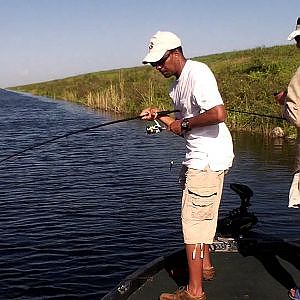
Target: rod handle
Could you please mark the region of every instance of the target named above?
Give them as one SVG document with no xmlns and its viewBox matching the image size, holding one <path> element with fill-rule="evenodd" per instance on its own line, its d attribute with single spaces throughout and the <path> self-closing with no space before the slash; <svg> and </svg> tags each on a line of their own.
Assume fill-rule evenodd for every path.
<svg viewBox="0 0 300 300">
<path fill-rule="evenodd" d="M 181 111 L 177 109 L 175 110 L 169 110 L 161 111 L 157 112 L 157 116 L 164 116 L 168 115 L 172 113 L 178 112 Z"/>
</svg>

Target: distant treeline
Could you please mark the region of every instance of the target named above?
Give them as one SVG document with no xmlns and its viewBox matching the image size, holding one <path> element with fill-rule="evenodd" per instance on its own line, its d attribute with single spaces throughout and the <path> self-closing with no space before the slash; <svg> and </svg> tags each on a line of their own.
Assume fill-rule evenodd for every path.
<svg viewBox="0 0 300 300">
<path fill-rule="evenodd" d="M 286 45 L 284 46 L 264 47 L 240 51 L 236 51 L 193 58 L 208 64 L 215 74 L 225 104 L 228 109 L 250 112 L 267 115 L 280 116 L 280 107 L 275 103 L 273 93 L 286 88 L 293 74 L 299 65 L 300 55 L 294 45 Z M 57 99 L 63 99 L 76 102 L 97 109 L 135 115 L 148 106 L 154 106 L 164 109 L 171 109 L 171 104 L 168 94 L 169 86 L 173 79 L 166 80 L 159 72 L 149 66 L 138 67 L 91 73 L 45 82 L 9 88 L 16 90 Z M 258 131 L 268 134 L 278 125 L 283 128 L 287 136 L 292 136 L 295 130 L 285 122 L 274 118 L 265 118 L 242 113 L 236 113 L 228 111 L 227 123 L 232 130 Z"/>
</svg>

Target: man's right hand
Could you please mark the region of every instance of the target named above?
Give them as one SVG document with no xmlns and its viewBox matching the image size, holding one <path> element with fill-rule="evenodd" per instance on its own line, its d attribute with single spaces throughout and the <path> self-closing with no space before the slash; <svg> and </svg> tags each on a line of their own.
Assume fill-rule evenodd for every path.
<svg viewBox="0 0 300 300">
<path fill-rule="evenodd" d="M 147 108 L 143 110 L 140 114 L 140 116 L 141 116 L 143 120 L 153 120 L 157 118 L 157 112 L 161 111 L 160 110 L 156 108 Z"/>
<path fill-rule="evenodd" d="M 275 99 L 280 105 L 284 105 L 285 100 L 287 93 L 286 91 L 282 91 L 278 92 L 278 93 L 274 95 Z"/>
</svg>

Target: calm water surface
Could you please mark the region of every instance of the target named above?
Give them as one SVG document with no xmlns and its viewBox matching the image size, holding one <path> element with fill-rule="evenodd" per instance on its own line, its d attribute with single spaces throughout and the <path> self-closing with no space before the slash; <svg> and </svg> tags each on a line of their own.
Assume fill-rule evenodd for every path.
<svg viewBox="0 0 300 300">
<path fill-rule="evenodd" d="M 177 176 L 183 156 L 183 140 L 166 132 L 156 135 L 146 135 L 144 121 L 128 121 L 72 136 L 23 154 L 0 165 L 0 299 L 99 299 L 127 275 L 159 256 L 174 250 L 182 245 L 179 214 L 180 208 L 180 191 L 177 185 Z M 236 157 L 233 167 L 225 180 L 225 188 L 221 210 L 222 214 L 239 205 L 239 199 L 229 188 L 229 183 L 236 182 L 247 184 L 254 192 L 251 209 L 256 212 L 260 220 L 257 228 L 284 238 L 298 238 L 300 226 L 299 210 L 287 209 L 288 190 L 290 184 L 294 141 L 265 140 L 260 136 L 233 134 Z M 22 95 L 0 90 L 0 159 L 34 144 L 67 132 L 110 121 L 112 117 L 66 102 Z M 169 169 L 170 161 L 174 161 L 173 169 Z"/>
</svg>

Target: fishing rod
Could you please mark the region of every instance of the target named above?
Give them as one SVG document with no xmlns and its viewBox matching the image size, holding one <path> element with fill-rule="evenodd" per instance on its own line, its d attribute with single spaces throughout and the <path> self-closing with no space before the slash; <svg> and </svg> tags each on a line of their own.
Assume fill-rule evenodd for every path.
<svg viewBox="0 0 300 300">
<path fill-rule="evenodd" d="M 283 117 L 282 117 L 270 115 L 263 114 L 251 112 L 246 111 L 242 111 L 233 109 L 227 109 L 227 111 L 239 113 L 251 115 L 255 115 L 256 116 L 269 118 L 283 120 L 287 120 Z"/>
<path fill-rule="evenodd" d="M 108 122 L 106 123 L 99 124 L 92 126 L 69 132 L 65 134 L 57 136 L 39 143 L 34 144 L 31 146 L 20 151 L 10 155 L 0 160 L 0 164 L 1 163 L 26 152 L 31 150 L 42 146 L 46 144 L 52 143 L 60 139 L 68 137 L 72 135 L 80 133 L 98 128 L 110 125 L 128 121 L 142 119 L 146 114 L 145 115 L 141 115 L 133 117 L 126 118 Z M 179 112 L 179 110 L 167 110 L 165 111 L 161 111 L 157 112 L 157 116 L 164 116 L 168 115 L 172 113 Z"/>
<path fill-rule="evenodd" d="M 10 155 L 0 160 L 0 164 L 3 162 L 20 155 L 26 152 L 42 146 L 51 143 L 60 139 L 68 137 L 72 135 L 80 133 L 98 128 L 110 125 L 133 120 L 141 119 L 146 115 L 141 115 L 143 116 L 138 116 L 112 121 L 105 123 L 99 124 L 70 132 L 62 135 L 56 136 L 48 140 L 38 143 L 34 144 L 31 146 L 20 151 Z M 262 114 L 251 112 L 232 109 L 227 109 L 227 111 L 245 114 L 276 119 L 283 120 L 287 120 L 282 117 Z M 146 128 L 147 134 L 154 133 L 158 133 L 164 129 L 157 122 L 156 125 Z M 167 111 L 161 111 L 157 112 L 157 116 L 162 116 L 177 112 L 180 110 L 165 110 Z"/>
<path fill-rule="evenodd" d="M 245 114 L 253 115 L 261 117 L 274 118 L 272 119 L 286 120 L 286 119 L 282 117 L 269 115 L 256 113 L 252 112 L 235 110 L 233 109 L 227 109 L 227 111 L 228 111 Z M 152 134 L 161 132 L 161 131 L 166 129 L 166 128 L 161 126 L 159 122 L 156 120 L 154 120 L 155 124 L 150 126 L 146 127 L 146 130 L 147 134 Z"/>
</svg>

